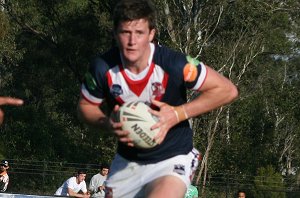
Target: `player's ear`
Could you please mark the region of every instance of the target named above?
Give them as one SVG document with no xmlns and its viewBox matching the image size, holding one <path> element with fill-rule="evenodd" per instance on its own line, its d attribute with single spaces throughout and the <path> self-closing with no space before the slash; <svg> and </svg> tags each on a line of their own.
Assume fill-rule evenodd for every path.
<svg viewBox="0 0 300 198">
<path fill-rule="evenodd" d="M 152 42 L 155 36 L 156 30 L 154 28 L 150 30 L 149 37 L 149 42 Z"/>
</svg>

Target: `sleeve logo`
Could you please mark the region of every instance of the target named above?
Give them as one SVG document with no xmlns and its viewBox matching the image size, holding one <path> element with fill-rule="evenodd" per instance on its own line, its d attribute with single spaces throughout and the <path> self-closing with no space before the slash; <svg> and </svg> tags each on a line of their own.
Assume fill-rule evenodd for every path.
<svg viewBox="0 0 300 198">
<path fill-rule="evenodd" d="M 184 67 L 183 71 L 184 79 L 185 82 L 191 82 L 195 80 L 196 80 L 196 78 L 198 74 L 197 65 L 201 64 L 200 63 L 200 61 L 189 56 L 186 57 L 188 62 Z"/>
<path fill-rule="evenodd" d="M 91 74 L 92 73 L 87 72 L 85 75 L 85 80 L 88 88 L 92 90 L 95 90 L 96 86 L 96 82 Z"/>
</svg>

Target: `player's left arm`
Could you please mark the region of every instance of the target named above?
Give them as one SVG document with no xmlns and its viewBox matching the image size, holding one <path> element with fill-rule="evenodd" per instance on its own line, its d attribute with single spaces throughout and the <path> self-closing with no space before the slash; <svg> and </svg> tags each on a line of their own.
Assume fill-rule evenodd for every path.
<svg viewBox="0 0 300 198">
<path fill-rule="evenodd" d="M 207 71 L 207 75 L 205 80 L 200 89 L 201 94 L 193 100 L 183 105 L 186 114 L 189 118 L 197 116 L 215 109 L 219 107 L 227 104 L 231 102 L 238 97 L 238 91 L 236 86 L 227 78 L 217 72 L 210 67 L 206 66 Z"/>
<path fill-rule="evenodd" d="M 161 109 L 159 111 L 151 110 L 150 111 L 153 115 L 157 116 L 160 121 L 151 128 L 160 128 L 160 132 L 156 139 L 161 143 L 164 139 L 168 131 L 174 126 L 180 122 L 186 120 L 190 118 L 195 117 L 229 103 L 233 101 L 238 95 L 238 91 L 236 86 L 228 79 L 217 72 L 210 67 L 206 66 L 207 72 L 207 76 L 200 89 L 201 94 L 193 100 L 179 106 L 171 106 L 166 103 L 160 102 L 153 99 L 152 103 Z"/>
</svg>

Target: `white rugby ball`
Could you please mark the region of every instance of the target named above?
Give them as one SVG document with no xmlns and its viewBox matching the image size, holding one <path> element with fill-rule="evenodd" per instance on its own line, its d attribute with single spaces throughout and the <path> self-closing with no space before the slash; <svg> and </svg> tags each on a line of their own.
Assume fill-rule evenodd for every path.
<svg viewBox="0 0 300 198">
<path fill-rule="evenodd" d="M 117 116 L 120 122 L 122 122 L 122 129 L 128 131 L 129 131 L 129 136 L 133 141 L 134 146 L 139 148 L 143 148 L 145 149 L 154 147 L 158 144 L 157 143 L 154 139 L 154 138 L 159 131 L 159 128 L 158 128 L 154 130 L 149 129 L 158 121 L 157 117 L 156 117 L 149 112 L 150 107 L 145 104 L 145 103 L 139 101 L 137 102 L 128 102 L 123 104 L 120 108 Z"/>
</svg>

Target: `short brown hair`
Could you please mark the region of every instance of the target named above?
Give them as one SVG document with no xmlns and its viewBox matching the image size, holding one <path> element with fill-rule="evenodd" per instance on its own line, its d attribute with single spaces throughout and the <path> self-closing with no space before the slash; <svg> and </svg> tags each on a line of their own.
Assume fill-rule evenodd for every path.
<svg viewBox="0 0 300 198">
<path fill-rule="evenodd" d="M 116 31 L 118 27 L 121 22 L 130 21 L 138 19 L 146 19 L 149 23 L 149 29 L 151 30 L 156 28 L 156 10 L 154 4 L 149 0 L 120 0 L 116 6 L 114 10 L 113 19 L 114 31 Z"/>
</svg>

